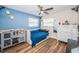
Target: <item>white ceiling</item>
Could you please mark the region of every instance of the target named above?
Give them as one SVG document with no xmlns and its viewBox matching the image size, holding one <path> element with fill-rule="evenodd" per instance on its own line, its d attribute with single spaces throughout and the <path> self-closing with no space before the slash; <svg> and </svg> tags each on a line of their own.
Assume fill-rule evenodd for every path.
<svg viewBox="0 0 79 59">
<path fill-rule="evenodd" d="M 40 11 L 38 7 L 36 6 L 38 5 L 5 5 L 5 7 L 11 8 L 17 10 L 28 13 L 35 15 L 39 15 L 38 14 Z M 42 5 L 44 9 L 51 7 L 55 8 L 54 9 L 50 11 L 48 11 L 49 13 L 56 12 L 68 9 L 75 7 L 77 5 Z"/>
</svg>

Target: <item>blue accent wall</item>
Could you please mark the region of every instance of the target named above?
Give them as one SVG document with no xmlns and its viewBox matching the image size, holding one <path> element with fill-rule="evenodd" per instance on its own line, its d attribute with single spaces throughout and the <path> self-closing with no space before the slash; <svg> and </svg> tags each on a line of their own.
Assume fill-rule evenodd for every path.
<svg viewBox="0 0 79 59">
<path fill-rule="evenodd" d="M 28 30 L 32 29 L 36 29 L 40 28 L 40 18 L 41 17 L 30 14 L 22 12 L 15 10 L 7 8 L 3 8 L 5 9 L 0 10 L 0 30 L 13 29 L 21 29 L 19 28 L 30 29 Z M 37 19 L 39 22 L 39 26 L 37 27 L 32 28 L 28 27 L 28 19 L 29 17 L 33 18 L 37 18 Z M 10 20 L 10 17 L 6 14 L 5 10 L 8 10 L 12 13 L 10 14 L 14 16 L 14 17 L 13 21 L 11 18 Z"/>
</svg>

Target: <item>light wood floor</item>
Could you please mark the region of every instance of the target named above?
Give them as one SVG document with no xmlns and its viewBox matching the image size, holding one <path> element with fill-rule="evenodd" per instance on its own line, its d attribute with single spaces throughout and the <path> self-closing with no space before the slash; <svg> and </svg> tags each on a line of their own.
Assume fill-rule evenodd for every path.
<svg viewBox="0 0 79 59">
<path fill-rule="evenodd" d="M 4 50 L 4 52 L 11 53 L 65 53 L 66 52 L 66 48 L 67 44 L 64 43 L 56 40 L 57 39 L 50 38 L 44 41 L 38 45 L 34 47 L 30 47 L 32 46 L 27 43 L 22 43 L 13 47 L 9 48 Z"/>
</svg>

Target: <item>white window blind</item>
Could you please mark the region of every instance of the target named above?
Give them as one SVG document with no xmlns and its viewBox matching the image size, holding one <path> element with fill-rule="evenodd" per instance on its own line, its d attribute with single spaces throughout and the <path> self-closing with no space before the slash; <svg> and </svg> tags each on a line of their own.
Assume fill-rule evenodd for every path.
<svg viewBox="0 0 79 59">
<path fill-rule="evenodd" d="M 28 26 L 31 27 L 39 27 L 39 20 L 35 18 L 29 18 L 28 22 Z"/>
</svg>

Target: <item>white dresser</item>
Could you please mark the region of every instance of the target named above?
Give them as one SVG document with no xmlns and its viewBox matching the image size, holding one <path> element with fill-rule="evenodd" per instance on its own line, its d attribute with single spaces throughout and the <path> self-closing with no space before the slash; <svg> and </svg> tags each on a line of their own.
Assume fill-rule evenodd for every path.
<svg viewBox="0 0 79 59">
<path fill-rule="evenodd" d="M 6 48 L 13 46 L 15 46 L 17 44 L 24 42 L 26 42 L 25 35 L 25 30 L 23 29 L 12 29 L 8 30 L 1 30 L 0 33 L 0 46 L 2 53 L 3 51 L 3 49 Z"/>
<path fill-rule="evenodd" d="M 58 28 L 58 36 L 57 36 L 60 41 L 68 42 L 67 41 L 68 39 L 77 40 L 78 36 L 78 26 L 76 25 L 60 25 Z"/>
</svg>

